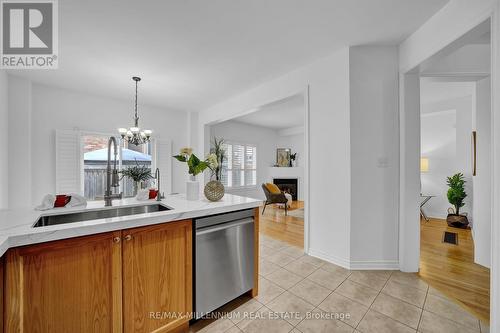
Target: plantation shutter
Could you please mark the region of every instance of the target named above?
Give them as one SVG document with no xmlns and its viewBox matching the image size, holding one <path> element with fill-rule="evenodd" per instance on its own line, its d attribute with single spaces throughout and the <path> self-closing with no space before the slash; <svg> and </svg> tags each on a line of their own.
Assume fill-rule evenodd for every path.
<svg viewBox="0 0 500 333">
<path fill-rule="evenodd" d="M 172 145 L 171 141 L 156 140 L 155 149 L 155 167 L 159 168 L 161 177 L 161 186 L 160 191 L 166 195 L 172 193 Z M 152 170 L 153 176 L 154 176 L 156 168 Z"/>
<path fill-rule="evenodd" d="M 244 186 L 244 165 L 245 145 L 233 144 L 233 150 L 232 148 L 233 158 L 232 160 L 233 164 L 232 168 L 233 170 L 233 178 L 232 187 Z"/>
<path fill-rule="evenodd" d="M 257 150 L 256 146 L 252 145 L 232 143 L 227 143 L 223 146 L 226 152 L 226 158 L 223 163 L 222 183 L 227 187 L 235 187 L 233 188 L 248 186 L 255 186 L 257 182 Z"/>
<path fill-rule="evenodd" d="M 56 194 L 60 194 L 75 193 L 82 194 L 81 177 L 82 163 L 81 154 L 80 135 L 78 131 L 68 130 L 56 130 L 55 141 L 56 161 L 55 165 L 56 181 Z"/>
<path fill-rule="evenodd" d="M 245 185 L 247 186 L 251 186 L 256 185 L 256 168 L 257 170 L 256 161 L 256 147 L 252 146 L 245 146 Z"/>
</svg>

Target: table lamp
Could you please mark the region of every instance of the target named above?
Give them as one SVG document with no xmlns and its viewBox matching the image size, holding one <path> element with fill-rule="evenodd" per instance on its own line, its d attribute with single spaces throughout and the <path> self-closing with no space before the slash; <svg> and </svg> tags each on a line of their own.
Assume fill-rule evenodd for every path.
<svg viewBox="0 0 500 333">
<path fill-rule="evenodd" d="M 421 158 L 420 161 L 420 169 L 421 173 L 430 171 L 429 170 L 429 159 L 427 158 Z"/>
</svg>

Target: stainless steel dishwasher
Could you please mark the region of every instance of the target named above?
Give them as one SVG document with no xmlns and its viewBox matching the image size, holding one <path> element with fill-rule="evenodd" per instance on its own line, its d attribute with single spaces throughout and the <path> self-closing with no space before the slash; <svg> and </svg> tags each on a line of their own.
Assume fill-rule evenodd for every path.
<svg viewBox="0 0 500 333">
<path fill-rule="evenodd" d="M 254 262 L 254 209 L 246 210 L 211 216 L 203 218 L 195 219 L 195 310 L 197 319 L 245 293 L 253 288 Z"/>
</svg>

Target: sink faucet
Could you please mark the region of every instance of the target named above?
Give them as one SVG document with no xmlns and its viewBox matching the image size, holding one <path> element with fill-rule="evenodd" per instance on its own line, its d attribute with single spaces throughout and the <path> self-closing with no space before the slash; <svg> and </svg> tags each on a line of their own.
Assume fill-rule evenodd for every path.
<svg viewBox="0 0 500 333">
<path fill-rule="evenodd" d="M 155 178 L 157 181 L 157 194 L 156 201 L 161 201 L 162 197 L 163 198 L 165 197 L 161 195 L 160 188 L 160 169 L 158 168 L 156 168 L 155 174 Z"/>
<path fill-rule="evenodd" d="M 110 137 L 108 141 L 108 152 L 107 161 L 106 184 L 106 188 L 104 198 L 105 202 L 105 206 L 112 206 L 112 199 L 122 199 L 122 193 L 116 194 L 112 193 L 111 187 L 115 188 L 119 186 L 118 178 L 117 163 L 117 159 L 118 149 L 115 137 Z M 114 152 L 114 158 L 113 171 L 111 168 L 111 144 L 113 144 Z"/>
</svg>

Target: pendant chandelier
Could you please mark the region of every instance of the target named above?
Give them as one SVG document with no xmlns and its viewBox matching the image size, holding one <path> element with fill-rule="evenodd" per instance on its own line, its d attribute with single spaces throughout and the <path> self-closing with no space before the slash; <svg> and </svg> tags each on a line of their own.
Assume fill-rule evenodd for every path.
<svg viewBox="0 0 500 333">
<path fill-rule="evenodd" d="M 130 129 L 124 128 L 119 128 L 118 130 L 123 140 L 128 142 L 129 144 L 138 145 L 144 144 L 150 142 L 152 131 L 147 129 L 142 131 L 139 127 L 139 120 L 137 104 L 137 96 L 138 82 L 142 79 L 139 77 L 131 77 L 135 82 L 135 109 L 134 122 L 134 126 L 129 128 Z"/>
</svg>

